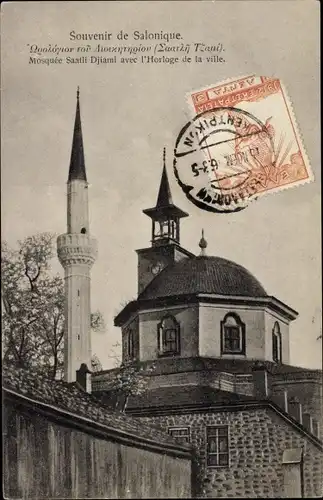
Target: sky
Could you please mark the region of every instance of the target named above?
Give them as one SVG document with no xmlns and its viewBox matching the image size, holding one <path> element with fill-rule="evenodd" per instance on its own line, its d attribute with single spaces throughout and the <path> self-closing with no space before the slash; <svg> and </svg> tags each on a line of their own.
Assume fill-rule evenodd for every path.
<svg viewBox="0 0 323 500">
<path fill-rule="evenodd" d="M 85 157 L 89 188 L 91 233 L 98 239 L 99 254 L 92 270 L 92 309 L 104 313 L 106 331 L 92 335 L 92 347 L 105 369 L 115 365 L 115 345 L 120 339 L 119 329 L 113 326 L 113 318 L 128 300 L 136 297 L 137 249 L 149 246 L 151 233 L 150 220 L 141 211 L 155 205 L 162 169 L 163 146 L 167 147 L 167 167 L 174 203 L 191 215 L 181 222 L 181 245 L 197 254 L 202 227 L 208 242 L 207 255 L 217 255 L 237 262 L 254 274 L 268 292 L 299 312 L 299 317 L 291 325 L 291 364 L 314 368 L 321 366 L 321 344 L 316 339 L 320 333 L 321 315 L 320 153 L 319 106 L 319 4 L 313 1 L 306 2 L 191 2 L 16 2 L 2 4 L 2 237 L 12 245 L 19 239 L 45 231 L 60 234 L 66 232 L 66 188 L 76 104 L 76 87 L 80 86 L 81 111 Z M 179 132 L 192 115 L 184 97 L 188 92 L 211 85 L 225 79 L 246 74 L 272 76 L 282 79 L 289 93 L 315 179 L 312 183 L 263 197 L 240 212 L 228 214 L 213 214 L 199 209 L 186 198 L 176 181 L 172 166 L 172 152 Z M 111 32 L 114 38 L 119 31 L 180 32 L 184 43 L 224 44 L 226 63 L 170 64 L 29 64 L 30 46 L 46 47 L 50 44 L 62 47 L 75 47 L 84 43 L 70 41 L 70 32 L 81 33 Z M 52 270 L 64 275 L 56 257 Z M 128 39 L 127 45 L 148 44 Z M 103 43 L 114 45 L 127 43 L 115 40 Z"/>
</svg>

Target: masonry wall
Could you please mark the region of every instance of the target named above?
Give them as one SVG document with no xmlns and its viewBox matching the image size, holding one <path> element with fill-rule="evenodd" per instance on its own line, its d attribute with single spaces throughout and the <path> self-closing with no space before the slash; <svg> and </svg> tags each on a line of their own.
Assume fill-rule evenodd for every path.
<svg viewBox="0 0 323 500">
<path fill-rule="evenodd" d="M 89 433 L 50 421 L 36 413 L 6 404 L 4 428 L 4 496 L 9 499 L 18 498 L 44 499 L 49 498 L 98 498 L 189 498 L 191 493 L 191 460 L 121 444 L 112 440 L 101 439 Z"/>
<path fill-rule="evenodd" d="M 250 411 L 207 413 L 195 413 L 191 414 L 147 417 L 138 417 L 142 420 L 156 424 L 167 430 L 169 426 L 190 426 L 191 443 L 198 449 L 200 496 L 218 498 L 223 497 L 242 498 L 282 498 L 284 494 L 284 466 L 282 462 L 283 453 L 286 448 L 304 448 L 304 497 L 321 497 L 322 487 L 322 476 L 323 468 L 321 451 L 303 435 L 294 429 L 270 409 L 255 409 Z M 214 468 L 206 467 L 206 425 L 229 425 L 229 436 L 230 462 L 228 467 Z"/>
</svg>

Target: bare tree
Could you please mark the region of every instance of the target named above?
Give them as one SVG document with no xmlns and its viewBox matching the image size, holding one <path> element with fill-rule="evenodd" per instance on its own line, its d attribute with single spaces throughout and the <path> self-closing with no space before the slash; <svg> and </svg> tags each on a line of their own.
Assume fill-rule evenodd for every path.
<svg viewBox="0 0 323 500">
<path fill-rule="evenodd" d="M 95 354 L 93 354 L 91 361 L 91 369 L 93 373 L 96 373 L 102 371 L 102 365 L 97 355 Z"/>
<path fill-rule="evenodd" d="M 47 375 L 54 378 L 62 376 L 63 366 L 64 326 L 64 304 L 65 298 L 64 283 L 61 277 L 50 273 L 50 265 L 55 253 L 54 248 L 55 235 L 48 233 L 41 233 L 19 241 L 17 250 L 11 249 L 5 242 L 2 244 L 1 269 L 3 350 L 2 355 L 4 360 L 16 363 L 22 366 L 39 368 Z M 91 325 L 94 331 L 100 331 L 105 327 L 101 312 L 97 311 L 91 315 Z"/>
<path fill-rule="evenodd" d="M 103 316 L 101 312 L 100 311 L 96 311 L 92 313 L 91 314 L 91 327 L 92 331 L 99 332 L 101 332 L 105 330 L 105 324 Z"/>
<path fill-rule="evenodd" d="M 111 346 L 109 355 L 107 357 L 114 360 L 114 366 L 115 368 L 119 368 L 122 362 L 122 347 L 120 342 L 118 340 L 116 343 Z"/>
<path fill-rule="evenodd" d="M 153 362 L 151 365 L 147 366 L 135 359 L 134 361 L 123 362 L 118 370 L 117 369 L 111 385 L 111 389 L 116 395 L 116 407 L 125 413 L 130 396 L 135 396 L 143 394 L 149 387 L 150 374 L 155 370 L 155 365 Z"/>
</svg>

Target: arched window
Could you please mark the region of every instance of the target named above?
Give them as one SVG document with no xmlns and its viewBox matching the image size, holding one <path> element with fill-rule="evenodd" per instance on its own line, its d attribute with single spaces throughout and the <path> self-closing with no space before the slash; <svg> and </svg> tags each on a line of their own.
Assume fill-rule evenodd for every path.
<svg viewBox="0 0 323 500">
<path fill-rule="evenodd" d="M 245 354 L 245 325 L 237 314 L 232 312 L 227 314 L 221 322 L 221 354 Z"/>
<path fill-rule="evenodd" d="M 273 357 L 273 361 L 280 363 L 282 362 L 282 341 L 279 323 L 276 321 L 273 328 L 272 333 L 272 343 Z"/>
<path fill-rule="evenodd" d="M 86 229 L 87 228 L 83 227 L 81 229 L 81 234 L 86 234 Z"/>
<path fill-rule="evenodd" d="M 134 357 L 134 334 L 133 330 L 130 329 L 128 332 L 128 359 L 133 359 Z"/>
<path fill-rule="evenodd" d="M 180 354 L 180 331 L 179 324 L 173 316 L 168 315 L 164 317 L 158 325 L 158 348 L 159 356 L 172 356 Z"/>
<path fill-rule="evenodd" d="M 137 354 L 136 345 L 136 331 L 131 327 L 129 327 L 124 330 L 123 335 L 123 361 L 129 361 L 135 359 Z"/>
</svg>

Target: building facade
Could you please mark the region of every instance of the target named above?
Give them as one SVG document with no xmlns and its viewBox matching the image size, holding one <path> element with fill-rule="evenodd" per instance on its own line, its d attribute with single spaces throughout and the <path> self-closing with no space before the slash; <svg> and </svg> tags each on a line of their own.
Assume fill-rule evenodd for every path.
<svg viewBox="0 0 323 500">
<path fill-rule="evenodd" d="M 149 389 L 144 395 L 130 398 L 127 413 L 146 424 L 154 423 L 181 442 L 191 442 L 197 453 L 198 473 L 195 484 L 198 496 L 225 497 L 320 497 L 322 490 L 322 446 L 320 435 L 322 388 L 320 371 L 306 369 L 290 365 L 289 340 L 290 323 L 298 317 L 297 312 L 274 296 L 269 296 L 256 278 L 242 266 L 222 258 L 207 255 L 207 243 L 203 234 L 199 244 L 200 252 L 197 256 L 180 245 L 180 222 L 189 215 L 174 204 L 167 175 L 164 152 L 164 164 L 156 206 L 143 211 L 152 222 L 151 243 L 149 247 L 138 250 L 138 297 L 126 305 L 115 318 L 115 325 L 121 328 L 123 362 L 138 361 L 148 367 L 154 362 L 155 370 L 149 374 Z M 105 401 L 112 402 L 111 381 L 115 376 L 117 369 L 100 372 L 92 378 L 94 393 Z"/>
</svg>

